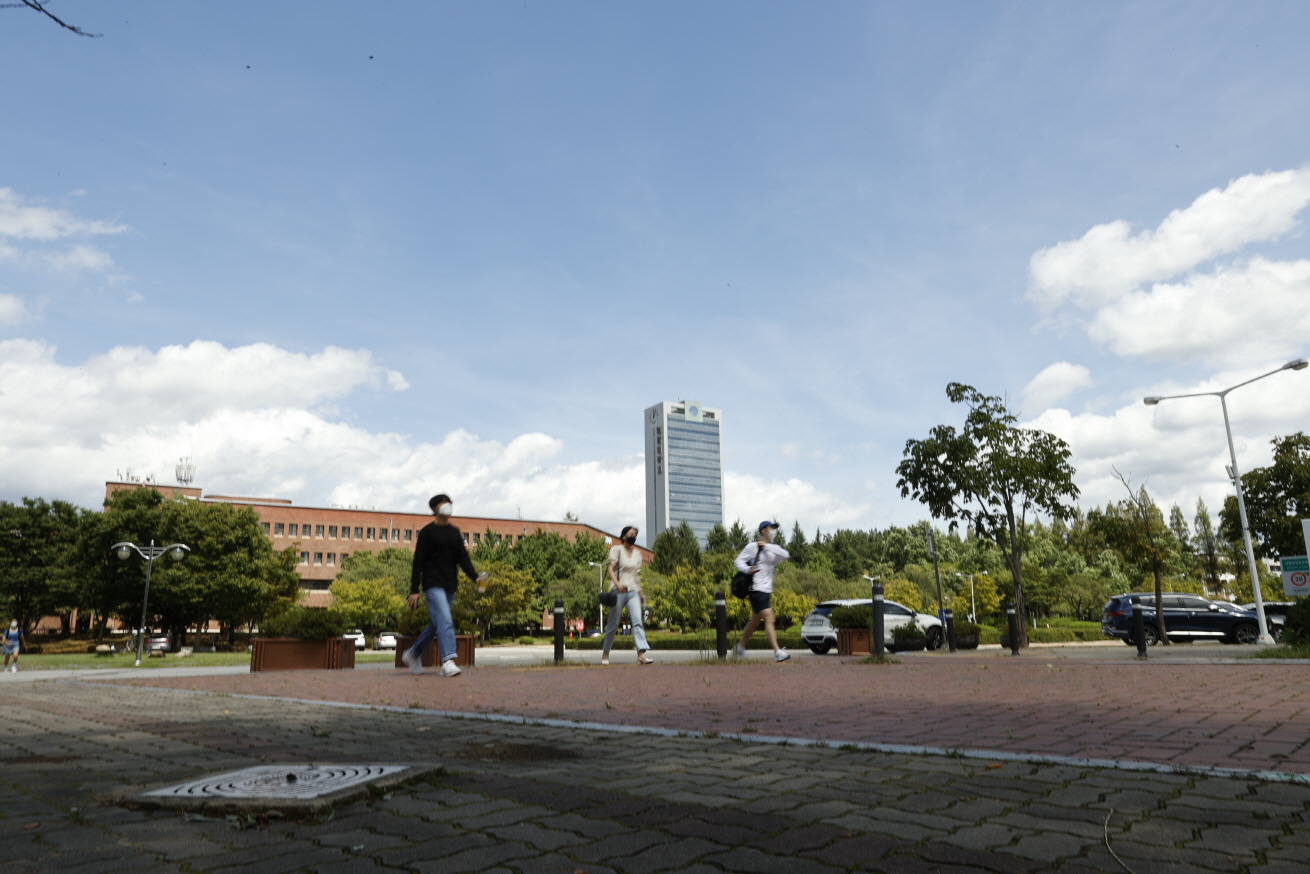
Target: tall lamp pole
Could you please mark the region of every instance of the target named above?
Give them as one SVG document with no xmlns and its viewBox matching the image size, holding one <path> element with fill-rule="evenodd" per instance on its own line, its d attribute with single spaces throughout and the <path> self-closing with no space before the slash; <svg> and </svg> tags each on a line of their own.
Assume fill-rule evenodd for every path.
<svg viewBox="0 0 1310 874">
<path fill-rule="evenodd" d="M 1300 358 L 1289 362 L 1281 367 L 1218 392 L 1207 392 L 1165 396 L 1150 396 L 1143 399 L 1144 404 L 1154 406 L 1165 400 L 1194 397 L 1213 396 L 1220 398 L 1230 455 L 1232 477 L 1235 487 L 1240 521 L 1248 564 L 1248 570 L 1253 590 L 1259 629 L 1259 644 L 1271 645 L 1275 642 L 1269 633 L 1249 526 L 1228 411 L 1226 404 L 1226 396 L 1236 389 L 1285 370 L 1302 370 L 1310 366 L 1310 361 Z"/>
<path fill-rule="evenodd" d="M 955 573 L 957 577 L 967 577 L 969 581 L 970 589 L 971 612 L 969 618 L 970 623 L 976 623 L 976 602 L 974 590 L 974 577 L 978 575 L 989 575 L 987 571 L 982 571 L 975 574 L 964 574 L 959 572 Z"/>
<path fill-rule="evenodd" d="M 604 586 L 605 564 L 603 563 L 591 562 L 587 562 L 590 566 L 600 568 L 599 585 L 599 589 L 602 593 Z M 604 633 L 606 626 L 604 612 L 604 605 L 598 604 L 599 618 L 599 629 Z"/>
<path fill-rule="evenodd" d="M 156 546 L 153 538 L 148 546 L 142 547 L 127 541 L 116 543 L 111 548 L 121 560 L 126 561 L 134 551 L 148 563 L 143 597 L 142 616 L 138 640 L 135 666 L 140 666 L 146 631 L 146 621 L 148 597 L 154 560 L 167 552 L 174 561 L 180 560 L 190 551 L 190 547 L 179 543 L 168 546 Z"/>
</svg>

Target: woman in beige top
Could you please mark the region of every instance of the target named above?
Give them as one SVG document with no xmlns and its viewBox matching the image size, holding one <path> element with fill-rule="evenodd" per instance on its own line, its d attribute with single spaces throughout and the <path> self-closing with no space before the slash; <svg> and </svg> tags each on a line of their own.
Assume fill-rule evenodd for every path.
<svg viewBox="0 0 1310 874">
<path fill-rule="evenodd" d="M 627 525 L 620 534 L 621 543 L 611 548 L 608 559 L 608 568 L 613 590 L 617 593 L 617 601 L 611 609 L 603 642 L 602 665 L 608 665 L 610 651 L 623 609 L 627 609 L 640 665 L 650 664 L 654 661 L 647 656 L 648 647 L 642 620 L 642 607 L 644 600 L 640 587 L 640 573 L 643 563 L 641 551 L 634 546 L 639 529 Z"/>
</svg>

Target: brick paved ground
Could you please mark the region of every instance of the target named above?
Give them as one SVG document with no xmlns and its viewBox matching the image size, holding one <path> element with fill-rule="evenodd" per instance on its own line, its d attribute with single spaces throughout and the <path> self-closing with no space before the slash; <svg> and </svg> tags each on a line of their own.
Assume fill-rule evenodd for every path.
<svg viewBox="0 0 1310 874">
<path fill-rule="evenodd" d="M 1115 663 L 1045 660 L 1037 653 L 1017 659 L 999 655 L 967 658 L 908 658 L 892 666 L 847 664 L 831 659 L 786 663 L 474 669 L 451 681 L 399 671 L 282 673 L 144 681 L 172 687 L 461 711 L 479 711 L 590 721 L 869 742 L 1310 773 L 1310 665 Z"/>
<path fill-rule="evenodd" d="M 104 685 L 40 682 L 0 688 L 0 871 L 332 872 L 563 872 L 826 874 L 857 870 L 888 872 L 1115 872 L 1124 870 L 1106 849 L 1106 816 L 1110 844 L 1135 874 L 1202 871 L 1310 871 L 1310 786 L 1009 763 L 998 766 L 950 757 L 899 756 L 825 748 L 761 747 L 726 739 L 668 738 L 534 727 Z M 127 785 L 152 785 L 264 762 L 358 762 L 398 760 L 443 765 L 448 774 L 368 801 L 349 803 L 322 820 L 255 820 L 249 828 L 102 803 L 96 799 Z"/>
</svg>

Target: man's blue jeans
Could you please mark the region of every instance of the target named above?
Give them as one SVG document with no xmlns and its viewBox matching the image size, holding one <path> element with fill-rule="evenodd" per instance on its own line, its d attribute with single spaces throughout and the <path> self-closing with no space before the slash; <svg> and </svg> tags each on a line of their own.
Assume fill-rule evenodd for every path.
<svg viewBox="0 0 1310 874">
<path fill-rule="evenodd" d="M 410 651 L 412 657 L 421 658 L 432 640 L 436 638 L 440 663 L 456 659 L 456 643 L 449 597 L 442 587 L 433 587 L 425 590 L 424 594 L 430 615 L 430 621 Z"/>
</svg>

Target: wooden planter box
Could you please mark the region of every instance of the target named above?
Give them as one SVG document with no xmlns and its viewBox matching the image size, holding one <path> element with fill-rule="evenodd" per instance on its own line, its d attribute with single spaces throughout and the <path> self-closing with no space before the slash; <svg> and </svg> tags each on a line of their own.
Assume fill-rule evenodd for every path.
<svg viewBox="0 0 1310 874">
<path fill-rule="evenodd" d="M 871 634 L 869 629 L 859 628 L 861 629 L 838 629 L 838 655 L 843 656 L 872 655 Z"/>
<path fill-rule="evenodd" d="M 979 635 L 970 635 L 968 636 L 957 636 L 956 641 L 957 649 L 975 650 L 979 647 Z"/>
<path fill-rule="evenodd" d="M 896 652 L 907 652 L 924 650 L 926 646 L 926 638 L 921 637 L 919 638 L 905 638 L 898 640 L 894 640 L 894 648 Z"/>
<path fill-rule="evenodd" d="M 306 640 L 291 638 L 256 638 L 252 641 L 251 672 L 290 670 L 334 670 L 353 669 L 355 665 L 355 653 L 354 642 L 337 637 L 324 640 Z"/>
<path fill-rule="evenodd" d="M 471 667 L 475 665 L 476 635 L 456 635 L 456 665 L 460 667 Z M 396 668 L 403 668 L 402 654 L 414 646 L 419 637 L 417 636 L 398 636 L 394 663 Z M 434 639 L 429 645 L 423 655 L 422 661 L 423 667 L 437 667 L 437 647 Z"/>
</svg>

